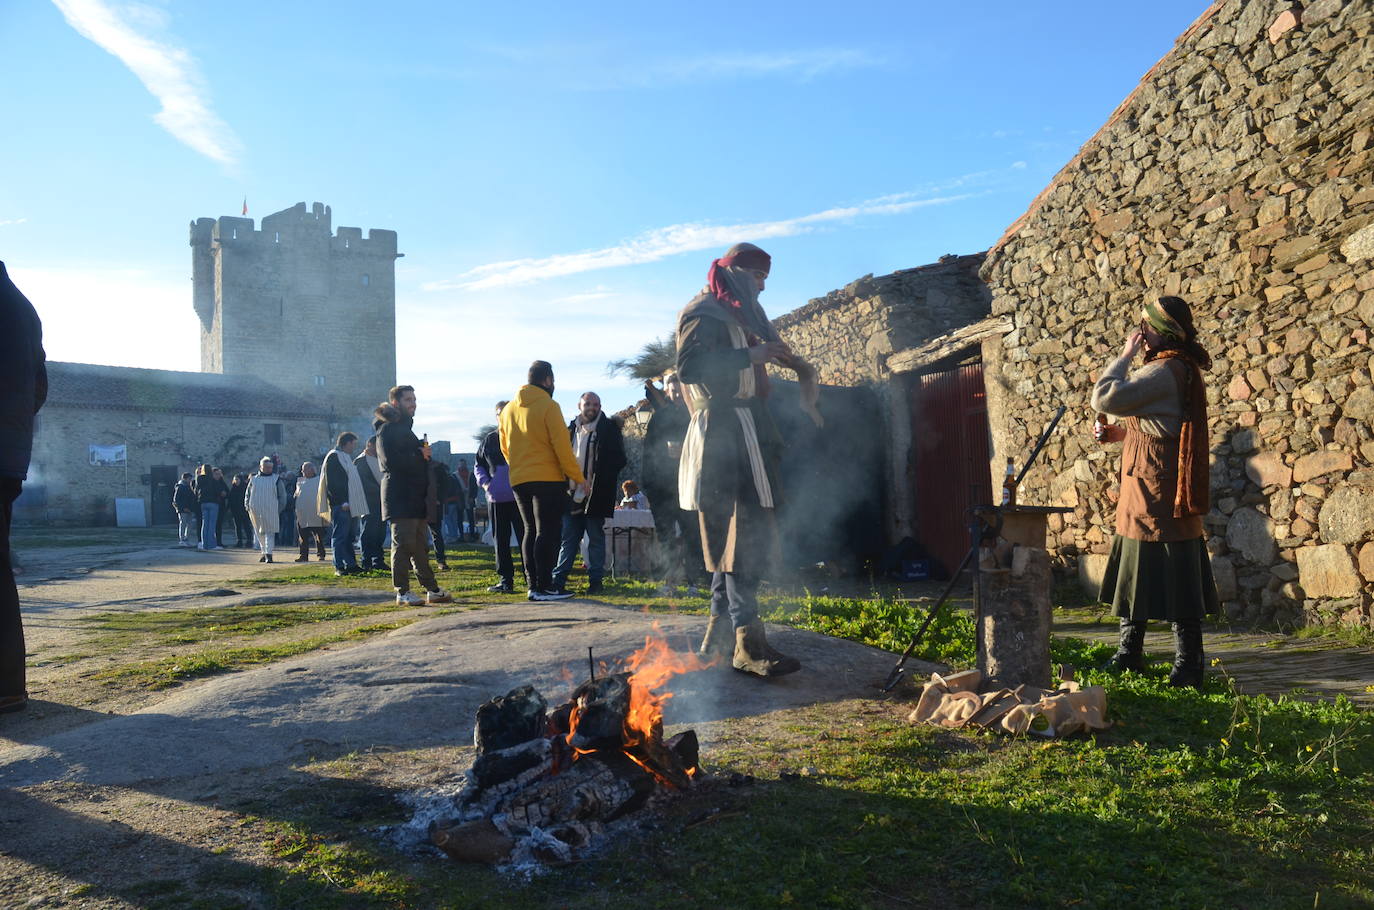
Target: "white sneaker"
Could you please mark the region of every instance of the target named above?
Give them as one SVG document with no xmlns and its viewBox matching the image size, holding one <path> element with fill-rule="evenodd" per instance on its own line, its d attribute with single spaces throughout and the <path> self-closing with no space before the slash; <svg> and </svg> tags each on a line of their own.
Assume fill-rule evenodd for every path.
<svg viewBox="0 0 1374 910">
<path fill-rule="evenodd" d="M 414 593 L 408 592 L 397 594 L 396 602 L 398 606 L 411 607 L 425 605 L 425 600 Z"/>
<path fill-rule="evenodd" d="M 439 590 L 427 592 L 426 601 L 428 605 L 446 604 L 454 602 L 452 596 L 441 588 Z"/>
<path fill-rule="evenodd" d="M 204 545 L 202 544 L 197 544 L 195 548 L 199 551 L 205 551 L 206 549 Z"/>
</svg>

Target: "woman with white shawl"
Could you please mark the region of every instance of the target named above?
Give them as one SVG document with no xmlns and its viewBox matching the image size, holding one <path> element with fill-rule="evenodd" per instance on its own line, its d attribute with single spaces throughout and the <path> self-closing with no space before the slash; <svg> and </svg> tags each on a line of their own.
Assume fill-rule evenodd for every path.
<svg viewBox="0 0 1374 910">
<path fill-rule="evenodd" d="M 284 504 L 278 479 L 274 472 L 274 463 L 270 457 L 263 457 L 260 462 L 260 471 L 250 476 L 245 497 L 249 515 L 261 552 L 260 562 L 271 563 L 275 537 L 280 528 L 280 514 Z"/>
</svg>

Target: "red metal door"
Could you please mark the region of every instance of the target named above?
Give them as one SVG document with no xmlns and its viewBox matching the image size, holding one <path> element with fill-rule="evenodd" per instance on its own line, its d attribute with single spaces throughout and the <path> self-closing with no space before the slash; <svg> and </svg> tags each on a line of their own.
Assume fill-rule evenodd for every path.
<svg viewBox="0 0 1374 910">
<path fill-rule="evenodd" d="M 911 403 L 913 446 L 915 453 L 915 511 L 918 543 L 949 572 L 954 571 L 969 548 L 968 509 L 974 505 L 993 502 L 989 471 L 989 434 L 982 363 L 978 362 L 918 376 L 911 386 Z"/>
</svg>

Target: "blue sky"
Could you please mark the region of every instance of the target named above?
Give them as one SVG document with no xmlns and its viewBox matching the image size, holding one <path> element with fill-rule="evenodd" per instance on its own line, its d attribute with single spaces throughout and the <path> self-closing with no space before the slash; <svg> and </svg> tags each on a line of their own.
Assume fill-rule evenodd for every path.
<svg viewBox="0 0 1374 910">
<path fill-rule="evenodd" d="M 1204 9 L 1202 0 L 1111 3 L 988 0 L 977 7 L 923 2 L 618 4 L 326 3 L 109 2 L 105 0 L 0 2 L 0 73 L 7 134 L 0 155 L 0 256 L 43 316 L 49 358 L 191 370 L 200 367 L 186 231 L 192 218 L 238 213 L 245 196 L 254 219 L 302 201 L 332 205 L 335 225 L 395 229 L 404 254 L 397 268 L 399 378 L 422 390 L 419 422 L 433 437 L 466 441 L 537 356 L 554 362 L 564 411 L 589 387 L 616 409 L 638 398 L 634 384 L 605 376 L 605 364 L 670 331 L 676 311 L 701 287 L 709 260 L 736 239 L 758 241 L 775 257 L 764 306 L 776 316 L 867 273 L 879 274 L 989 247 Z"/>
</svg>

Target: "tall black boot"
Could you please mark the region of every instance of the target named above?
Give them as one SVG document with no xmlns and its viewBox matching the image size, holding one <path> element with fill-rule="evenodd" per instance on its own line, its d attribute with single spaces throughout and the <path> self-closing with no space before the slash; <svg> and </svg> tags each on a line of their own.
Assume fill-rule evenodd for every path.
<svg viewBox="0 0 1374 910">
<path fill-rule="evenodd" d="M 1199 621 L 1173 623 L 1173 628 L 1175 643 L 1175 661 L 1169 677 L 1170 685 L 1176 687 L 1191 687 L 1198 689 L 1202 688 L 1204 659 L 1201 625 Z"/>
<path fill-rule="evenodd" d="M 1119 643 L 1117 651 L 1107 662 L 1105 667 L 1108 671 L 1119 672 L 1129 670 L 1140 673 L 1144 671 L 1143 647 L 1147 621 L 1134 621 L 1122 617 L 1119 629 Z"/>
</svg>

